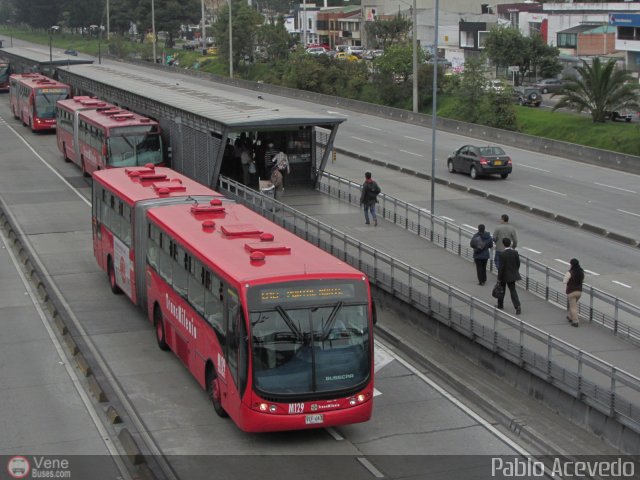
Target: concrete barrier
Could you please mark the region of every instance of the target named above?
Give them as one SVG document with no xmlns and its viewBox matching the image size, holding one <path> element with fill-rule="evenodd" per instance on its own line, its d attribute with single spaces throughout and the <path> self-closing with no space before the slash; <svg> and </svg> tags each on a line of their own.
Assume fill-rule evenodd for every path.
<svg viewBox="0 0 640 480">
<path fill-rule="evenodd" d="M 451 188 L 461 191 L 467 192 L 469 189 L 468 187 L 464 185 L 458 184 L 451 182 L 449 182 L 448 186 Z"/>
<path fill-rule="evenodd" d="M 582 223 L 581 225 L 581 229 L 600 235 L 605 236 L 607 235 L 607 230 L 603 228 L 586 223 Z"/>
<path fill-rule="evenodd" d="M 634 239 L 627 236 L 623 235 L 613 232 L 608 232 L 606 236 L 610 239 L 623 243 L 634 246 L 638 244 L 638 242 Z"/>
<path fill-rule="evenodd" d="M 108 420 L 111 424 L 117 424 L 122 423 L 122 420 L 118 412 L 113 406 L 109 406 L 106 412 L 106 416 Z"/>
<path fill-rule="evenodd" d="M 87 377 L 88 388 L 91 393 L 96 399 L 99 403 L 103 403 L 107 401 L 107 397 L 106 394 L 93 374 Z"/>
<path fill-rule="evenodd" d="M 77 367 L 84 376 L 87 377 L 92 374 L 92 370 L 86 359 L 82 353 L 80 352 L 79 351 L 75 357 L 76 365 Z"/>
<path fill-rule="evenodd" d="M 549 219 L 555 219 L 555 214 L 544 210 L 538 209 L 540 208 L 531 207 L 530 209 L 530 213 Z"/>
<path fill-rule="evenodd" d="M 531 208 L 529 205 L 526 205 L 519 202 L 513 201 L 509 201 L 507 206 L 514 208 L 528 212 L 530 212 Z"/>
<path fill-rule="evenodd" d="M 576 227 L 580 227 L 580 222 L 574 219 L 571 219 L 562 215 L 559 214 L 555 216 L 555 220 L 560 223 L 571 226 Z"/>
<path fill-rule="evenodd" d="M 127 428 L 122 428 L 118 434 L 118 438 L 124 450 L 126 455 L 130 461 L 134 465 L 141 465 L 144 461 L 144 457 L 135 440 Z"/>
</svg>

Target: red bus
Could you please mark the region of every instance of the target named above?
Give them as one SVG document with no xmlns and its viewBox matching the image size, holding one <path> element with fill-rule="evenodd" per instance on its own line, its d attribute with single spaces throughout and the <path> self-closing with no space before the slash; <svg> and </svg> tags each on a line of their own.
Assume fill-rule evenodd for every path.
<svg viewBox="0 0 640 480">
<path fill-rule="evenodd" d="M 9 83 L 10 67 L 9 63 L 4 62 L 0 62 L 0 91 L 9 91 Z"/>
<path fill-rule="evenodd" d="M 56 101 L 70 97 L 70 87 L 63 83 L 52 80 L 39 74 L 14 74 L 10 76 L 10 103 L 14 117 L 20 119 L 24 125 L 28 125 L 32 131 L 50 130 L 56 128 L 55 111 Z"/>
<path fill-rule="evenodd" d="M 86 176 L 104 168 L 142 166 L 149 164 L 160 165 L 163 160 L 162 141 L 158 122 L 108 103 L 89 97 L 78 97 L 59 101 L 56 110 L 56 119 L 59 126 L 56 133 L 58 146 L 66 161 L 72 161 L 78 165 Z"/>
<path fill-rule="evenodd" d="M 138 305 L 146 309 L 160 348 L 172 350 L 209 394 L 218 416 L 230 416 L 241 430 L 252 432 L 319 428 L 368 421 L 373 409 L 373 331 L 374 313 L 367 276 L 243 206 L 222 199 L 210 190 L 211 200 L 197 199 L 184 177 L 165 168 L 137 170 L 114 169 L 95 172 L 93 198 L 94 248 L 99 264 L 107 271 L 113 290 L 121 286 Z M 123 270 L 137 280 L 133 289 L 114 266 L 124 259 Z M 184 186 L 182 193 L 169 193 L 167 186 Z M 157 177 L 157 181 L 141 179 L 145 176 Z"/>
</svg>

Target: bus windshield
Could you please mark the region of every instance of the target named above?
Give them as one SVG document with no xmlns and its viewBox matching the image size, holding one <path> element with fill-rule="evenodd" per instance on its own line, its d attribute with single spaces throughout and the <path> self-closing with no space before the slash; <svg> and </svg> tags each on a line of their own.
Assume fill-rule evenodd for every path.
<svg viewBox="0 0 640 480">
<path fill-rule="evenodd" d="M 8 82 L 9 72 L 9 65 L 7 64 L 1 64 L 0 62 L 0 85 L 4 84 Z"/>
<path fill-rule="evenodd" d="M 55 119 L 55 113 L 56 101 L 68 98 L 68 91 L 65 89 L 55 88 L 57 89 L 38 89 L 35 93 L 35 111 L 37 116 L 42 119 Z"/>
<path fill-rule="evenodd" d="M 114 167 L 124 167 L 145 165 L 149 163 L 156 164 L 162 163 L 162 152 L 160 135 L 155 125 L 148 125 L 146 126 L 140 126 L 112 129 L 110 133 L 109 144 L 109 164 Z"/>
<path fill-rule="evenodd" d="M 257 392 L 269 395 L 285 395 L 333 392 L 355 387 L 370 378 L 370 341 L 367 300 L 360 286 L 342 281 L 336 289 L 334 281 L 331 285 L 296 285 L 291 287 L 290 292 L 296 291 L 287 299 L 281 292 L 286 289 L 262 289 L 262 305 L 252 305 L 265 309 L 250 308 L 254 384 Z M 348 294 L 343 295 L 346 287 L 351 287 Z M 317 296 L 314 292 L 323 292 Z"/>
</svg>

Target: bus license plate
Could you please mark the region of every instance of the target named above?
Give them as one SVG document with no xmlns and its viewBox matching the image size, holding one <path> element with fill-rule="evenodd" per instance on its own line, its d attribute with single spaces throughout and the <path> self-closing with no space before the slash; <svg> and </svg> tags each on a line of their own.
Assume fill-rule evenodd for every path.
<svg viewBox="0 0 640 480">
<path fill-rule="evenodd" d="M 305 418 L 305 424 L 309 425 L 312 424 L 322 424 L 324 420 L 324 418 L 323 414 L 314 414 L 310 415 L 306 415 Z"/>
</svg>

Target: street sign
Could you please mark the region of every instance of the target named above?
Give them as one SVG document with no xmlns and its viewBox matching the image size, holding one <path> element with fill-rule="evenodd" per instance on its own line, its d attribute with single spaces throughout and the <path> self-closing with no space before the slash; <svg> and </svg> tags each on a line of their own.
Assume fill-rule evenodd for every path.
<svg viewBox="0 0 640 480">
<path fill-rule="evenodd" d="M 517 66 L 508 66 L 508 72 L 517 72 L 519 71 L 519 67 Z"/>
</svg>

